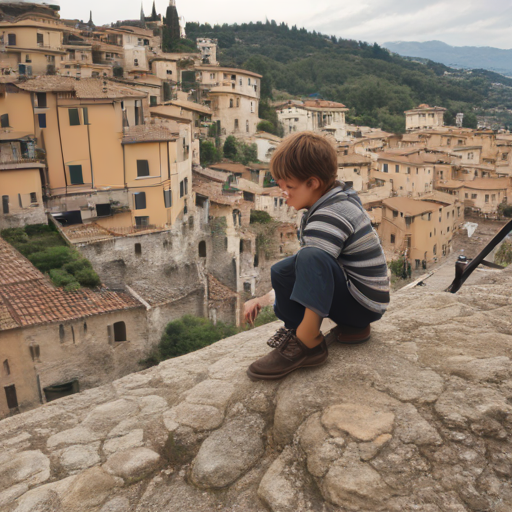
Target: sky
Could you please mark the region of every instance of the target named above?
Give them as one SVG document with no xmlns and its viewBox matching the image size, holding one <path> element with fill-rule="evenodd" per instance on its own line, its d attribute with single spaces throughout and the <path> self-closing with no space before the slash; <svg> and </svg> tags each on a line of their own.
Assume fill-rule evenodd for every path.
<svg viewBox="0 0 512 512">
<path fill-rule="evenodd" d="M 260 0 L 249 2 L 242 0 L 177 0 L 178 13 L 188 21 L 207 22 L 211 24 L 272 20 L 302 27 L 329 35 L 381 44 L 390 41 L 420 41 L 439 40 L 454 46 L 490 46 L 506 49 L 512 48 L 512 0 L 312 0 Z M 120 19 L 139 19 L 141 0 L 55 0 L 61 7 L 61 17 L 89 20 L 89 10 L 93 10 L 93 20 L 98 26 Z M 157 12 L 164 14 L 169 0 L 156 0 Z M 147 17 L 151 12 L 152 0 L 142 0 Z"/>
</svg>

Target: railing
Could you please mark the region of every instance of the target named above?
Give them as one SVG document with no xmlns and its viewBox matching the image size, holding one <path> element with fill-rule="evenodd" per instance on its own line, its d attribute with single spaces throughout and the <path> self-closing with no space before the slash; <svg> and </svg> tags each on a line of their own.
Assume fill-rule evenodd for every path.
<svg viewBox="0 0 512 512">
<path fill-rule="evenodd" d="M 36 163 L 44 163 L 44 158 L 36 158 L 38 157 L 31 158 L 27 156 L 17 157 L 13 155 L 0 155 L 0 165 L 13 164 Z"/>
<path fill-rule="evenodd" d="M 150 231 L 161 230 L 165 229 L 165 226 L 161 226 L 150 224 L 146 226 L 114 227 L 103 228 L 111 234 L 115 236 L 123 236 L 131 234 L 134 234 L 146 231 Z"/>
</svg>

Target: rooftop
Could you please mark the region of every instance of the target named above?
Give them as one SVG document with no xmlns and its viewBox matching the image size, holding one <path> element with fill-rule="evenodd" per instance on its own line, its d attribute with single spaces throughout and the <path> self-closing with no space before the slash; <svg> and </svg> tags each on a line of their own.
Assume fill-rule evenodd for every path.
<svg viewBox="0 0 512 512">
<path fill-rule="evenodd" d="M 445 204 L 441 203 L 417 200 L 405 197 L 395 197 L 386 199 L 382 202 L 385 206 L 397 211 L 402 212 L 407 216 L 415 216 L 423 214 L 423 213 L 432 212 L 441 206 L 445 206 Z"/>
<path fill-rule="evenodd" d="M 344 155 L 338 155 L 338 165 L 348 165 L 353 164 L 357 165 L 366 164 L 371 164 L 372 159 L 356 153 L 352 154 Z"/>
<path fill-rule="evenodd" d="M 212 110 L 206 106 L 198 104 L 193 102 L 180 100 L 172 100 L 164 103 L 164 105 L 171 105 L 183 108 L 183 109 L 188 110 L 195 111 L 207 115 L 212 115 Z"/>
<path fill-rule="evenodd" d="M 31 92 L 75 92 L 77 98 L 84 99 L 111 99 L 132 97 L 137 98 L 145 98 L 147 94 L 130 88 L 117 85 L 107 80 L 92 78 L 84 78 L 77 80 L 72 77 L 50 76 L 42 76 L 36 78 L 30 79 L 24 82 L 20 82 L 15 84 L 19 89 Z"/>
<path fill-rule="evenodd" d="M 226 67 L 215 66 L 211 65 L 202 65 L 195 68 L 198 71 L 216 71 L 242 74 L 259 78 L 262 78 L 262 75 L 246 70 L 242 69 Z"/>
<path fill-rule="evenodd" d="M 24 257 L 9 244 L 0 238 L 0 331 L 10 329 L 77 319 L 110 312 L 135 308 L 142 306 L 137 300 L 127 293 L 115 292 L 103 289 L 99 292 L 84 288 L 74 292 L 66 292 L 62 289 L 54 286 L 47 277 L 38 270 Z"/>
<path fill-rule="evenodd" d="M 420 104 L 418 107 L 405 111 L 405 113 L 413 113 L 431 111 L 444 112 L 448 109 L 441 107 L 436 107 L 438 106 L 431 107 L 427 104 Z"/>
</svg>

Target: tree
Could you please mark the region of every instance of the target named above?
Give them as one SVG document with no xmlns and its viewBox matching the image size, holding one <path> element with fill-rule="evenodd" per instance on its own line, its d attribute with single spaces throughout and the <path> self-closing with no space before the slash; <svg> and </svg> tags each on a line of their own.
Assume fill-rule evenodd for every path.
<svg viewBox="0 0 512 512">
<path fill-rule="evenodd" d="M 203 166 L 207 166 L 219 162 L 222 158 L 222 154 L 220 150 L 216 148 L 212 142 L 208 141 L 200 140 L 200 161 Z"/>
<path fill-rule="evenodd" d="M 274 124 L 267 120 L 263 120 L 258 123 L 257 127 L 257 131 L 262 131 L 273 134 L 275 129 Z"/>
<path fill-rule="evenodd" d="M 238 147 L 236 138 L 231 135 L 226 138 L 226 139 L 224 143 L 223 150 L 224 156 L 229 159 L 233 160 L 237 160 Z"/>
</svg>

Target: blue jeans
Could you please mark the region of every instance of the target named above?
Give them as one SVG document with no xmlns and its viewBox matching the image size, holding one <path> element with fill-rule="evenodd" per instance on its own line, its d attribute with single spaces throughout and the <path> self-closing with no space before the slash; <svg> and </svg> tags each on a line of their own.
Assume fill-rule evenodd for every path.
<svg viewBox="0 0 512 512">
<path fill-rule="evenodd" d="M 318 248 L 306 247 L 293 256 L 286 258 L 275 264 L 271 268 L 271 278 L 272 286 L 275 292 L 275 301 L 274 310 L 277 317 L 285 323 L 285 327 L 289 329 L 296 329 L 303 320 L 305 308 L 312 310 L 323 318 L 328 317 L 338 325 L 342 324 L 357 327 L 365 327 L 370 323 L 380 319 L 382 315 L 369 310 L 354 299 L 347 287 L 345 275 L 337 262 L 332 256 Z"/>
</svg>

